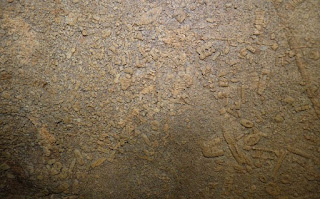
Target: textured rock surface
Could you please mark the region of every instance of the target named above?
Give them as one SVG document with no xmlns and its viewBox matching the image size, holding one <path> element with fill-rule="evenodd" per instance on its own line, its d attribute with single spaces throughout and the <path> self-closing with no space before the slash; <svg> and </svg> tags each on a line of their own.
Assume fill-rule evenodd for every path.
<svg viewBox="0 0 320 199">
<path fill-rule="evenodd" d="M 202 0 L 125 0 L 103 1 L 73 0 L 1 0 L 0 5 L 0 198 L 224 198 L 244 198 L 311 199 L 320 198 L 320 77 L 320 0 L 234 0 L 224 1 Z"/>
</svg>

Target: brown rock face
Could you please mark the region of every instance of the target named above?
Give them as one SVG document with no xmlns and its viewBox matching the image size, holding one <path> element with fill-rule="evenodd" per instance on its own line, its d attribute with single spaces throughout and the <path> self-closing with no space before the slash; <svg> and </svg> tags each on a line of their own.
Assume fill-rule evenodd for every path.
<svg viewBox="0 0 320 199">
<path fill-rule="evenodd" d="M 107 0 L 94 1 L 84 0 L 1 0 L 0 5 L 0 198 L 82 199 L 89 198 L 152 198 L 183 199 L 203 198 L 320 199 L 320 86 L 320 0 L 230 0 L 226 1 L 200 0 Z"/>
</svg>

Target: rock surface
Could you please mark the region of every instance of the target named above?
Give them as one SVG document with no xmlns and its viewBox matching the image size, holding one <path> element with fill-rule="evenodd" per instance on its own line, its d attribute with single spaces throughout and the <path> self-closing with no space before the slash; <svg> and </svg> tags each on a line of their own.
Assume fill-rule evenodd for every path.
<svg viewBox="0 0 320 199">
<path fill-rule="evenodd" d="M 224 1 L 202 0 L 125 0 L 102 1 L 74 0 L 70 1 L 4 0 L 0 2 L 0 198 L 81 198 L 262 198 L 308 198 L 313 199 L 320 198 L 320 124 L 320 28 L 320 0 L 232 0 Z"/>
</svg>

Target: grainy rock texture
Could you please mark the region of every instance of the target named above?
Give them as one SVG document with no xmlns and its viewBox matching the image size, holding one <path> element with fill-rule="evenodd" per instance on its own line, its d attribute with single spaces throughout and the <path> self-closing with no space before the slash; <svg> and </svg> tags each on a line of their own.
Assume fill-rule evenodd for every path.
<svg viewBox="0 0 320 199">
<path fill-rule="evenodd" d="M 320 196 L 320 0 L 315 0 L 85 0 L 0 0 L 0 198 L 62 198 L 67 199 L 102 198 L 169 198 L 189 199 L 200 198 L 237 198 L 316 199 Z"/>
</svg>

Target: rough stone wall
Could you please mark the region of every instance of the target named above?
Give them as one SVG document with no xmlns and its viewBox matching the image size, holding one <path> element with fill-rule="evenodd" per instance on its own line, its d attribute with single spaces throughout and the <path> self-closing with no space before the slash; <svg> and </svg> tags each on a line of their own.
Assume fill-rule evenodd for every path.
<svg viewBox="0 0 320 199">
<path fill-rule="evenodd" d="M 320 128 L 320 0 L 312 0 L 100 0 L 0 0 L 0 198 L 62 198 L 66 199 L 87 198 L 242 198 L 313 199 L 320 198 Z"/>
</svg>

